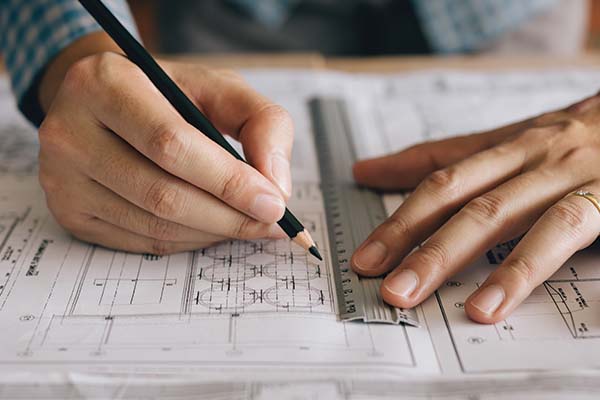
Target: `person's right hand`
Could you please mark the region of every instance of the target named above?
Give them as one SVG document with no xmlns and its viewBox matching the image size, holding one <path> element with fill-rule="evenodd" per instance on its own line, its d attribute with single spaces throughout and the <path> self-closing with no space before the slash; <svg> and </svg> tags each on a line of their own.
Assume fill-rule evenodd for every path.
<svg viewBox="0 0 600 400">
<path fill-rule="evenodd" d="M 289 158 L 293 139 L 293 127 L 287 112 L 256 93 L 234 73 L 178 63 L 161 63 L 172 78 L 220 131 L 241 141 L 247 160 L 256 168 L 239 161 L 184 120 L 136 65 L 123 56 L 113 53 L 105 53 L 81 59 L 70 67 L 40 129 L 39 180 L 46 195 L 48 206 L 58 222 L 78 238 L 112 248 L 136 252 L 162 254 L 205 247 L 226 238 L 252 239 L 264 237 L 282 237 L 282 232 L 275 223 L 282 217 L 291 186 Z"/>
</svg>

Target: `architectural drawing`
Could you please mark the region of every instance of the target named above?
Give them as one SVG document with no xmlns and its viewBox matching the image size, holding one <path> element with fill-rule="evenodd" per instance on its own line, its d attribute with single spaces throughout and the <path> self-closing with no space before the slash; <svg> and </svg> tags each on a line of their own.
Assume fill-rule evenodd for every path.
<svg viewBox="0 0 600 400">
<path fill-rule="evenodd" d="M 207 381 L 228 381 L 223 390 L 206 393 L 233 393 L 243 380 L 251 387 L 291 393 L 284 385 L 267 384 L 275 379 L 330 380 L 332 385 L 320 392 L 323 396 L 332 393 L 348 398 L 377 389 L 384 396 L 393 396 L 401 387 L 400 378 L 417 377 L 425 389 L 430 381 L 443 378 L 437 394 L 451 387 L 457 398 L 473 398 L 479 393 L 494 393 L 497 376 L 509 377 L 516 393 L 527 385 L 510 374 L 548 370 L 600 368 L 600 273 L 597 268 L 598 251 L 593 248 L 577 255 L 530 296 L 505 322 L 487 326 L 469 322 L 463 311 L 465 299 L 507 255 L 514 243 L 494 249 L 465 271 L 450 280 L 417 310 L 421 328 L 338 321 L 328 235 L 307 100 L 316 94 L 345 98 L 353 108 L 351 124 L 365 134 L 355 144 L 360 159 L 403 148 L 419 141 L 486 129 L 563 105 L 594 92 L 600 73 L 589 71 L 563 71 L 540 74 L 525 73 L 480 74 L 439 71 L 385 77 L 299 71 L 258 71 L 245 73 L 251 85 L 291 111 L 297 130 L 292 167 L 295 185 L 290 207 L 299 215 L 323 251 L 325 262 L 317 262 L 286 241 L 228 241 L 207 249 L 161 257 L 120 252 L 76 241 L 57 225 L 49 213 L 35 177 L 37 147 L 34 130 L 26 126 L 10 103 L 5 82 L 0 85 L 0 182 L 0 246 L 0 371 L 34 375 L 58 372 L 148 373 L 169 376 L 188 373 Z M 580 382 L 593 388 L 593 381 L 579 375 L 564 380 L 571 390 Z M 412 387 L 415 398 L 435 397 L 433 391 L 419 391 L 418 381 Z M 480 383 L 481 387 L 464 386 L 456 377 Z M 397 381 L 386 386 L 376 383 L 383 379 Z"/>
<path fill-rule="evenodd" d="M 597 358 L 600 354 L 600 277 L 597 270 L 597 252 L 590 250 L 574 257 L 558 272 L 539 287 L 505 320 L 494 325 L 480 325 L 469 322 L 463 313 L 464 301 L 477 287 L 497 264 L 490 264 L 487 259 L 482 259 L 471 268 L 447 282 L 436 294 L 435 301 L 443 314 L 447 331 L 451 338 L 453 350 L 460 363 L 462 371 L 471 373 L 512 370 L 578 368 L 599 366 Z M 485 357 L 493 358 L 495 362 L 491 363 Z M 551 348 L 551 353 L 544 350 Z M 525 358 L 528 363 L 521 362 Z"/>
<path fill-rule="evenodd" d="M 328 261 L 316 262 L 288 240 L 270 241 L 228 241 L 207 249 L 165 256 L 119 252 L 79 242 L 60 229 L 44 207 L 41 193 L 33 183 L 10 201 L 0 202 L 5 217 L 1 218 L 0 271 L 6 273 L 0 298 L 1 323 L 15 326 L 4 333 L 5 342 L 13 345 L 0 348 L 1 365 L 36 365 L 40 362 L 55 364 L 64 369 L 83 363 L 88 370 L 107 365 L 147 364 L 153 368 L 172 363 L 180 368 L 209 369 L 215 360 L 225 369 L 247 364 L 256 373 L 269 370 L 272 363 L 282 366 L 310 366 L 314 373 L 322 369 L 334 371 L 334 364 L 355 370 L 383 365 L 390 371 L 417 368 L 417 362 L 410 335 L 419 331 L 408 332 L 406 327 L 339 322 L 336 316 L 330 267 Z M 320 208 L 318 187 L 313 184 L 298 184 L 294 193 L 304 201 L 292 200 L 315 240 L 323 244 L 325 255 L 328 247 Z M 397 344 L 392 348 L 387 347 L 390 340 Z"/>
</svg>

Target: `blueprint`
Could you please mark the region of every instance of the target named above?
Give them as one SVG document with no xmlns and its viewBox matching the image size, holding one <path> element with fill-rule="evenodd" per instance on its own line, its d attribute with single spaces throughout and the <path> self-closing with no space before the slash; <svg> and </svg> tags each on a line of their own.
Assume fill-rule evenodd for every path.
<svg viewBox="0 0 600 400">
<path fill-rule="evenodd" d="M 394 398 L 400 390 L 408 398 L 505 399 L 518 393 L 541 398 L 581 397 L 600 392 L 598 368 L 600 364 L 600 250 L 593 247 L 573 257 L 506 320 L 494 325 L 479 325 L 465 318 L 462 302 L 508 253 L 516 242 L 501 244 L 447 283 L 415 311 L 421 327 L 339 321 L 328 234 L 308 103 L 315 95 L 343 98 L 353 110 L 351 122 L 361 134 L 354 140 L 359 158 L 375 156 L 423 141 L 491 128 L 568 104 L 597 91 L 600 72 L 583 70 L 488 73 L 436 71 L 397 75 L 350 75 L 310 71 L 244 71 L 251 85 L 288 109 L 295 120 L 296 134 L 292 167 L 295 184 L 290 205 L 322 249 L 324 262 L 313 260 L 287 241 L 229 241 L 210 248 L 167 256 L 124 253 L 80 242 L 63 230 L 50 215 L 37 182 L 37 144 L 35 131 L 21 119 L 11 101 L 6 81 L 0 81 L 0 249 L 0 397 L 9 398 L 32 391 L 28 398 L 44 398 L 43 387 L 57 398 L 125 397 L 127 390 L 160 390 L 164 398 L 204 398 L 273 399 L 299 398 L 330 399 Z M 385 196 L 390 213 L 402 200 L 403 196 Z M 41 382 L 38 393 L 26 383 Z"/>
</svg>

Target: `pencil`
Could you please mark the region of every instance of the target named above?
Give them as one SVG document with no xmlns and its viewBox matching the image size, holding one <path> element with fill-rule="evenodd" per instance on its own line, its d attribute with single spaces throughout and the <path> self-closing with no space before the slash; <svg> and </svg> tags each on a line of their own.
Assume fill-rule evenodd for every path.
<svg viewBox="0 0 600 400">
<path fill-rule="evenodd" d="M 99 0 L 79 0 L 82 5 L 126 54 L 129 59 L 139 67 L 186 121 L 202 132 L 240 161 L 246 162 L 224 137 L 183 92 L 159 65 L 138 40 L 125 28 L 105 5 Z M 294 242 L 320 260 L 323 260 L 314 241 L 309 233 L 295 216 L 286 208 L 284 215 L 278 224 L 290 238 Z"/>
</svg>

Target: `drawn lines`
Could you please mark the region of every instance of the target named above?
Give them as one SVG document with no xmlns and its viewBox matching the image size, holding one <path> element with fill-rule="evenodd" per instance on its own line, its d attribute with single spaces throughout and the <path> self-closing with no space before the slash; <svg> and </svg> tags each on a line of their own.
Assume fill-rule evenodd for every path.
<svg viewBox="0 0 600 400">
<path fill-rule="evenodd" d="M 323 264 L 314 263 L 301 249 L 296 249 L 287 239 L 278 241 L 250 242 L 230 241 L 200 253 L 197 258 L 197 272 L 194 297 L 192 301 L 193 313 L 217 313 L 270 312 L 334 312 L 329 289 L 330 285 L 329 278 Z"/>
<path fill-rule="evenodd" d="M 600 295 L 596 294 L 600 291 L 600 279 L 587 279 L 583 280 L 573 279 L 562 279 L 545 281 L 544 286 L 546 290 L 564 321 L 569 331 L 574 339 L 593 338 L 600 338 L 600 320 L 598 307 L 600 300 Z"/>
</svg>

